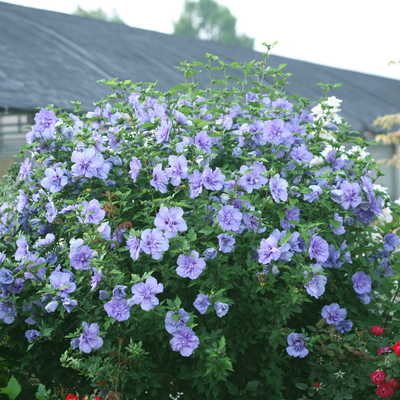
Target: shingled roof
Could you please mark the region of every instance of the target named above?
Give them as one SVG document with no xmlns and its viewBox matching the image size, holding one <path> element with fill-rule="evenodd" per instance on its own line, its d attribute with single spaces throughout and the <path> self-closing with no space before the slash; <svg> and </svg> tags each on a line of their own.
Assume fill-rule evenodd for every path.
<svg viewBox="0 0 400 400">
<path fill-rule="evenodd" d="M 0 2 L 0 93 L 0 111 L 5 108 L 12 111 L 34 111 L 36 107 L 46 106 L 50 103 L 71 111 L 70 100 L 80 100 L 85 111 L 93 110 L 93 103 L 108 94 L 108 87 L 96 82 L 103 78 L 131 79 L 136 82 L 158 82 L 157 89 L 166 90 L 183 81 L 182 74 L 176 67 L 183 61 L 204 61 L 206 53 L 214 54 L 226 63 L 263 60 L 262 53 L 242 48 L 134 28 L 124 25 L 20 6 Z M 299 94 L 313 101 L 318 100 L 323 93 L 317 83 L 342 83 L 343 87 L 330 92 L 343 100 L 341 113 L 355 130 L 362 132 L 372 128 L 372 123 L 376 116 L 399 112 L 400 106 L 400 81 L 310 63 L 272 55 L 268 60 L 272 67 L 288 64 L 284 71 L 293 73 L 286 88 L 287 94 Z M 208 75 L 199 73 L 201 86 L 208 86 Z"/>
</svg>

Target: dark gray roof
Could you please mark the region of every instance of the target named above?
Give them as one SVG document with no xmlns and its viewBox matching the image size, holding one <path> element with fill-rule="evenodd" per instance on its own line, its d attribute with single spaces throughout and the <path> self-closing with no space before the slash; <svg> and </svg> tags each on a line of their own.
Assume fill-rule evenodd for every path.
<svg viewBox="0 0 400 400">
<path fill-rule="evenodd" d="M 93 109 L 93 103 L 109 93 L 107 87 L 96 82 L 103 78 L 130 79 L 135 82 L 158 82 L 158 90 L 166 90 L 183 81 L 182 73 L 176 67 L 183 61 L 205 61 L 204 54 L 209 53 L 216 55 L 225 62 L 249 62 L 254 59 L 263 60 L 262 53 L 242 48 L 133 28 L 123 25 L 9 4 L 0 1 L 0 109 L 32 111 L 37 107 L 46 106 L 51 103 L 71 111 L 70 100 L 80 100 L 85 111 Z M 299 94 L 313 101 L 318 100 L 324 92 L 316 83 L 343 83 L 343 87 L 329 93 L 343 100 L 341 113 L 356 131 L 364 131 L 371 128 L 374 117 L 400 111 L 400 81 L 324 66 L 272 55 L 269 59 L 269 65 L 275 67 L 283 63 L 288 64 L 284 71 L 293 73 L 286 88 L 287 94 Z M 208 84 L 208 75 L 198 74 L 203 75 L 204 85 Z"/>
</svg>

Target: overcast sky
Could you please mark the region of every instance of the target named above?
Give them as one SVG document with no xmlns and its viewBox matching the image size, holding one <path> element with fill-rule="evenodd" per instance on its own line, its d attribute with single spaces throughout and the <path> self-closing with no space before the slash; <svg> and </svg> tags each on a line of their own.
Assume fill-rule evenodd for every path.
<svg viewBox="0 0 400 400">
<path fill-rule="evenodd" d="M 226 5 L 237 18 L 237 31 L 255 38 L 255 50 L 263 51 L 262 42 L 271 43 L 279 41 L 273 54 L 356 71 L 388 77 L 400 80 L 400 64 L 387 66 L 390 60 L 400 61 L 400 0 L 287 0 L 283 1 L 271 0 L 217 0 L 221 4 Z M 122 19 L 130 26 L 167 33 L 173 33 L 173 21 L 177 20 L 183 8 L 184 0 L 97 0 L 65 0 L 61 2 L 53 0 L 9 0 L 5 2 L 66 13 L 72 13 L 78 4 L 85 9 L 95 9 L 100 6 L 108 13 L 113 6 Z"/>
</svg>

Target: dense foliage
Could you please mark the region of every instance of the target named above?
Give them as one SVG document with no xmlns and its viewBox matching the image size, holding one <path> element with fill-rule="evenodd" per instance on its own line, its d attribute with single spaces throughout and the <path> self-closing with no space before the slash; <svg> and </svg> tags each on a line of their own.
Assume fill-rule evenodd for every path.
<svg viewBox="0 0 400 400">
<path fill-rule="evenodd" d="M 234 76 L 228 75 L 228 65 L 207 54 L 208 63 L 181 63 L 185 78 L 195 77 L 198 67 L 223 74 L 205 91 L 198 91 L 194 80 L 160 94 L 152 84 L 104 81 L 112 90 L 111 95 L 95 104 L 95 111 L 82 115 L 76 101 L 74 115 L 49 107 L 38 112 L 24 148 L 31 152 L 12 182 L 15 192 L 3 190 L 0 205 L 0 320 L 1 357 L 10 377 L 14 375 L 24 388 L 33 377 L 63 395 L 92 393 L 95 387 L 110 398 L 141 399 L 189 398 L 194 399 L 294 399 L 318 394 L 330 399 L 377 398 L 370 376 L 378 362 L 385 363 L 386 353 L 377 354 L 378 347 L 394 345 L 399 324 L 397 297 L 399 265 L 396 205 L 390 205 L 385 189 L 373 183 L 380 174 L 372 157 L 365 152 L 366 143 L 339 117 L 340 100 L 328 96 L 310 111 L 308 99 L 287 96 L 283 89 L 288 75 L 267 66 L 268 52 L 263 63 L 231 64 Z M 398 378 L 398 362 L 393 352 L 385 371 Z M 385 336 L 368 333 L 373 325 L 385 328 Z M 264 84 L 269 76 L 275 79 L 272 86 Z M 323 85 L 326 95 L 334 85 Z"/>
</svg>

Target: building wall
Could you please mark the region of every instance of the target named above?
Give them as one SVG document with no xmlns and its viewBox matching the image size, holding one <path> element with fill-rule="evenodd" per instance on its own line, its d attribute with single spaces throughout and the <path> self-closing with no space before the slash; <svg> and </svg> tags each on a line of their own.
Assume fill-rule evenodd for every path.
<svg viewBox="0 0 400 400">
<path fill-rule="evenodd" d="M 0 113 L 0 180 L 3 180 L 3 177 L 14 161 L 20 161 L 20 159 L 13 156 L 18 153 L 23 145 L 26 144 L 26 140 L 25 136 L 27 131 L 25 128 L 33 124 L 34 113 L 7 113 Z"/>
<path fill-rule="evenodd" d="M 382 176 L 377 179 L 376 183 L 381 185 L 387 187 L 392 200 L 396 200 L 400 197 L 400 193 L 399 168 L 391 166 L 379 165 L 380 171 L 386 175 Z M 381 160 L 385 159 L 388 160 L 392 158 L 396 151 L 395 146 L 390 146 L 379 144 L 378 145 L 370 146 L 366 149 L 373 157 L 375 161 Z"/>
</svg>

